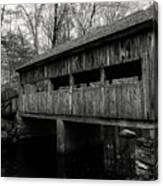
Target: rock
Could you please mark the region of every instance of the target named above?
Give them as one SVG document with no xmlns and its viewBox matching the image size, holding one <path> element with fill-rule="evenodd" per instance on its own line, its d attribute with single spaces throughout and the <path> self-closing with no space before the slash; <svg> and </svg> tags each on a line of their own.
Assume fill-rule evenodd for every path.
<svg viewBox="0 0 163 186">
<path fill-rule="evenodd" d="M 124 129 L 118 134 L 122 137 L 127 138 L 135 138 L 136 137 L 136 133 L 135 132 L 128 129 Z"/>
</svg>

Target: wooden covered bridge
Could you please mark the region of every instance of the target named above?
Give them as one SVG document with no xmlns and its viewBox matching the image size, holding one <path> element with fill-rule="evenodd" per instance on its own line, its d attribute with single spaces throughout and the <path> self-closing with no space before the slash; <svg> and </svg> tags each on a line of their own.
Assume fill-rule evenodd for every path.
<svg viewBox="0 0 163 186">
<path fill-rule="evenodd" d="M 72 148 L 75 137 L 69 137 L 76 134 L 67 135 L 71 130 L 66 130 L 70 121 L 79 126 L 92 123 L 94 127 L 98 126 L 111 127 L 116 135 L 117 128 L 121 127 L 137 129 L 150 130 L 157 128 L 157 35 L 157 16 L 154 8 L 152 7 L 144 11 L 140 11 L 119 20 L 110 26 L 106 26 L 95 31 L 95 32 L 83 37 L 58 46 L 50 52 L 42 55 L 27 63 L 21 66 L 17 70 L 20 76 L 19 114 L 24 120 L 32 118 L 40 120 L 51 120 L 56 124 L 57 138 L 57 147 L 59 152 L 65 152 L 67 148 Z M 95 136 L 97 136 L 99 130 L 96 130 Z M 71 146 L 69 144 L 68 139 L 71 139 Z M 83 140 L 88 137 L 83 135 Z M 105 131 L 106 136 L 110 134 Z M 118 138 L 118 134 L 113 137 Z M 117 144 L 118 140 L 115 139 Z"/>
</svg>

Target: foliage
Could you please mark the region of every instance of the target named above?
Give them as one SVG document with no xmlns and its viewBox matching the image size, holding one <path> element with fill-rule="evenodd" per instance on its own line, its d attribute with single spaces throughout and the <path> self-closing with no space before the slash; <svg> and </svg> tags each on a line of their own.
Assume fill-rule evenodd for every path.
<svg viewBox="0 0 163 186">
<path fill-rule="evenodd" d="M 30 60 L 34 55 L 34 51 L 31 47 L 31 46 L 28 41 L 24 39 L 22 35 L 19 33 L 20 34 L 15 34 L 11 32 L 9 32 L 4 36 L 2 36 L 1 41 L 1 43 L 3 50 L 0 51 L 2 51 L 2 62 L 4 61 L 8 64 L 11 74 L 14 73 L 16 67 L 21 64 L 25 62 Z M 4 56 L 5 59 L 3 59 Z"/>
</svg>

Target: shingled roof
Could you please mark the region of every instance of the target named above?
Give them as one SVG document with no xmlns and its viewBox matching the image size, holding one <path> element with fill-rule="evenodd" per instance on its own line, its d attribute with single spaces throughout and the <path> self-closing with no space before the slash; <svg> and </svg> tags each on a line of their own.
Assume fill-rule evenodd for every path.
<svg viewBox="0 0 163 186">
<path fill-rule="evenodd" d="M 68 42 L 63 44 L 59 45 L 50 51 L 41 55 L 38 56 L 29 62 L 18 67 L 17 70 L 18 72 L 28 67 L 32 67 L 32 65 L 34 65 L 47 61 L 48 59 L 56 57 L 61 55 L 67 52 L 69 52 L 73 50 L 81 48 L 84 46 L 102 39 L 116 34 L 121 31 L 123 31 L 130 28 L 141 24 L 150 21 L 154 21 L 154 19 L 157 23 L 157 14 L 156 14 L 154 6 L 152 6 L 148 8 L 149 9 L 139 11 L 129 15 L 124 18 L 117 21 L 111 25 L 102 27 L 103 28 L 98 29 L 93 33 L 89 34 L 85 36 Z"/>
</svg>

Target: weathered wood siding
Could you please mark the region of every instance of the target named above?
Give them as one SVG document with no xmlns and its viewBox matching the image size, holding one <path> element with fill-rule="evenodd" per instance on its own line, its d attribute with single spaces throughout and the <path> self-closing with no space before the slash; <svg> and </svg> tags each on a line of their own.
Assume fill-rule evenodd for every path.
<svg viewBox="0 0 163 186">
<path fill-rule="evenodd" d="M 96 117 L 115 118 L 138 119 L 150 119 L 154 120 L 157 119 L 157 105 L 156 103 L 157 93 L 155 89 L 157 89 L 157 60 L 154 56 L 156 40 L 155 34 L 151 31 L 146 31 L 136 34 L 127 38 L 122 38 L 113 42 L 108 43 L 86 51 L 81 52 L 65 58 L 59 58 L 53 62 L 48 63 L 40 66 L 36 66 L 31 70 L 22 72 L 21 76 L 22 94 L 20 97 L 20 112 L 46 114 L 63 115 L 86 116 Z M 103 81 L 98 87 L 83 87 L 79 88 L 71 87 L 54 91 L 50 87 L 50 78 L 53 78 L 65 75 L 72 75 L 79 72 L 86 71 L 98 68 L 104 68 L 107 66 L 124 63 L 129 59 L 131 60 L 138 57 L 141 59 L 142 75 L 141 80 L 138 81 L 138 77 L 134 82 L 128 80 L 131 78 L 123 78 L 123 83 L 115 84 L 116 80 L 113 80 L 112 84 Z"/>
<path fill-rule="evenodd" d="M 136 83 L 110 85 L 107 85 L 103 87 L 100 86 L 95 88 L 92 87 L 78 88 L 73 89 L 72 94 L 69 89 L 62 90 L 56 91 L 52 91 L 51 93 L 45 92 L 26 94 L 22 95 L 22 98 L 20 104 L 20 111 L 26 113 L 52 114 L 55 115 L 64 115 L 85 116 L 98 117 L 113 118 L 144 119 L 144 108 L 142 100 L 143 98 L 142 92 L 141 83 Z"/>
<path fill-rule="evenodd" d="M 21 79 L 21 83 L 24 84 L 28 83 L 32 83 L 43 80 L 44 79 L 56 77 L 70 74 L 71 73 L 75 73 L 94 69 L 98 68 L 102 66 L 106 66 L 118 64 L 126 62 L 125 61 L 125 59 L 133 59 L 137 57 L 139 57 L 143 58 L 143 62 L 145 60 L 145 56 L 148 55 L 148 60 L 151 64 L 151 60 L 153 60 L 153 56 L 152 55 L 153 51 L 151 51 L 152 43 L 154 38 L 152 37 L 154 36 L 152 32 L 145 32 L 134 36 L 130 36 L 127 38 L 123 38 L 120 40 L 116 40 L 110 43 L 105 43 L 104 45 L 96 47 L 97 48 L 90 48 L 89 50 L 75 54 L 71 56 L 64 58 L 64 59 L 60 57 L 59 59 L 55 60 L 54 61 L 47 64 L 44 64 L 40 66 L 36 66 L 24 72 L 22 72 Z"/>
</svg>

